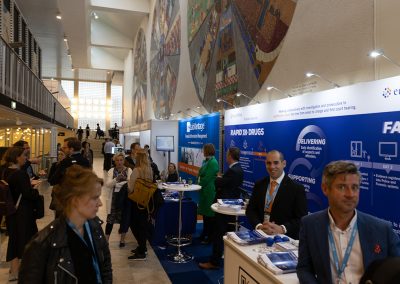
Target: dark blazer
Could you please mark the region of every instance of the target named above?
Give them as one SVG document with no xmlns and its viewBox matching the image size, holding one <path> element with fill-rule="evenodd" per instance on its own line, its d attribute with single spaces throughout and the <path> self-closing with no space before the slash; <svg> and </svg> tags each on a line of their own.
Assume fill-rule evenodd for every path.
<svg viewBox="0 0 400 284">
<path fill-rule="evenodd" d="M 79 165 L 83 167 L 90 168 L 91 166 L 88 160 L 80 153 L 74 153 L 60 162 L 57 167 L 53 176 L 50 177 L 48 181 L 49 181 L 50 185 L 52 185 L 59 184 L 65 173 L 66 169 L 74 164 L 75 164 Z"/>
<path fill-rule="evenodd" d="M 304 187 L 292 180 L 285 174 L 274 200 L 270 216 L 270 221 L 274 221 L 276 224 L 285 226 L 288 232 L 285 234 L 294 239 L 299 239 L 300 219 L 308 213 L 306 197 Z M 268 184 L 271 182 L 269 176 L 261 180 L 257 181 L 254 187 L 253 192 L 246 210 L 246 215 L 253 228 L 259 223 L 263 223 L 264 215 L 265 202 Z"/>
<path fill-rule="evenodd" d="M 217 177 L 215 181 L 216 193 L 216 199 L 236 199 L 240 198 L 241 192 L 240 187 L 243 182 L 243 171 L 241 167 L 240 163 L 237 163 L 231 167 L 224 173 L 222 177 Z"/>
<path fill-rule="evenodd" d="M 324 283 L 328 284 L 332 283 L 330 263 L 328 235 L 328 230 L 329 218 L 327 209 L 307 216 L 302 219 L 301 224 L 299 250 L 299 256 L 297 269 L 297 273 L 300 283 Z M 359 238 L 363 257 L 364 269 L 366 269 L 372 261 L 392 256 L 400 256 L 400 241 L 397 235 L 393 231 L 390 222 L 385 221 L 359 211 L 357 211 L 357 222 Z"/>
</svg>

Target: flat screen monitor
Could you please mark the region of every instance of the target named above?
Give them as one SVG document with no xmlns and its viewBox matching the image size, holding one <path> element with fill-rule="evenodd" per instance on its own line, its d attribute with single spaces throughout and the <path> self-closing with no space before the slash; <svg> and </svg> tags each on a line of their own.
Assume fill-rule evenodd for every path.
<svg viewBox="0 0 400 284">
<path fill-rule="evenodd" d="M 169 151 L 174 152 L 174 136 L 156 136 L 156 150 L 159 151 Z"/>
<path fill-rule="evenodd" d="M 384 157 L 385 159 L 396 158 L 397 158 L 397 142 L 379 142 L 379 155 L 380 157 Z"/>
<path fill-rule="evenodd" d="M 112 154 L 116 154 L 120 152 L 123 153 L 124 153 L 124 148 L 122 147 L 112 147 Z"/>
</svg>

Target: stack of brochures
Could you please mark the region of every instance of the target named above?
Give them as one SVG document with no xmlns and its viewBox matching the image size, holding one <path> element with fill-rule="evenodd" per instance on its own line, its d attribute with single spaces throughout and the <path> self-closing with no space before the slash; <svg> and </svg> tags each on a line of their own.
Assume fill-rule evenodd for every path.
<svg viewBox="0 0 400 284">
<path fill-rule="evenodd" d="M 298 249 L 298 245 L 293 241 L 288 241 L 286 242 L 278 242 L 274 244 L 275 248 L 281 251 L 297 251 Z"/>
<path fill-rule="evenodd" d="M 261 230 L 246 230 L 248 229 L 234 232 L 229 232 L 227 233 L 227 237 L 231 239 L 236 243 L 240 245 L 248 245 L 257 244 L 265 242 L 268 236 Z"/>
<path fill-rule="evenodd" d="M 218 204 L 218 208 L 221 210 L 232 212 L 237 212 L 241 210 L 244 203 L 242 199 L 217 199 Z"/>
<path fill-rule="evenodd" d="M 284 252 L 274 252 L 259 254 L 258 258 L 258 262 L 263 266 L 275 274 L 281 274 L 295 272 L 298 261 L 297 255 L 292 251 L 288 251 Z"/>
</svg>

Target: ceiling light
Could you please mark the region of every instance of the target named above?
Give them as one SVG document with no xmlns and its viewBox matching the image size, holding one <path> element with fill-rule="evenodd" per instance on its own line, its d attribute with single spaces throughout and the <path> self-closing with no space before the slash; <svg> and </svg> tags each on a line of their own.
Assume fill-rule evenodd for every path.
<svg viewBox="0 0 400 284">
<path fill-rule="evenodd" d="M 251 103 L 252 99 L 253 100 L 258 104 L 261 103 L 259 101 L 254 99 L 255 98 L 252 98 L 240 92 L 236 93 L 237 98 L 238 97 L 243 96 L 249 99 Z"/>
<path fill-rule="evenodd" d="M 93 11 L 92 14 L 93 17 L 96 21 L 99 17 L 96 12 Z"/>
<path fill-rule="evenodd" d="M 280 89 L 270 85 L 265 88 L 269 91 L 273 90 L 277 91 L 282 94 L 285 95 L 285 92 Z M 286 95 L 289 97 L 291 97 L 291 95 Z"/>
<path fill-rule="evenodd" d="M 382 49 L 376 49 L 378 50 L 374 50 L 370 52 L 369 52 L 368 56 L 373 57 L 371 58 L 375 58 L 384 54 Z"/>
<path fill-rule="evenodd" d="M 314 76 L 319 78 L 330 83 L 331 84 L 336 88 L 340 87 L 341 86 L 336 83 L 320 75 L 315 73 L 308 72 L 305 74 L 307 78 L 313 77 Z"/>
<path fill-rule="evenodd" d="M 368 55 L 373 58 L 379 57 L 380 56 L 384 57 L 384 58 L 392 63 L 397 66 L 400 67 L 400 64 L 395 61 L 391 58 L 384 54 L 384 53 L 383 49 L 379 49 L 371 51 Z"/>
<path fill-rule="evenodd" d="M 219 98 L 215 100 L 218 102 L 219 104 L 219 102 L 223 102 L 232 106 L 235 108 L 237 107 L 233 104 L 229 102 Z"/>
<path fill-rule="evenodd" d="M 62 17 L 60 13 L 59 12 L 56 16 L 57 19 L 60 20 L 62 19 Z"/>
</svg>

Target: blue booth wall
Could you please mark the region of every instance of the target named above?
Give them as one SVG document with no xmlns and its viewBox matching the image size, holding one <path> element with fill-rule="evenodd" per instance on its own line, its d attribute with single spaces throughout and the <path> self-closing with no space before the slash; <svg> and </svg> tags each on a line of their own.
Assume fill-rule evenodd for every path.
<svg viewBox="0 0 400 284">
<path fill-rule="evenodd" d="M 400 78 L 396 77 L 302 96 L 259 105 L 255 105 L 227 111 L 225 115 L 225 135 L 224 152 L 231 146 L 238 146 L 242 152 L 240 161 L 245 172 L 244 189 L 251 192 L 255 181 L 267 175 L 264 162 L 266 152 L 275 149 L 284 153 L 287 163 L 285 172 L 293 179 L 306 187 L 309 211 L 314 212 L 327 207 L 327 201 L 321 190 L 321 177 L 324 166 L 332 160 L 345 160 L 354 162 L 359 168 L 362 175 L 359 209 L 392 222 L 394 230 L 399 234 L 400 214 L 397 208 L 400 197 L 400 160 L 399 153 L 400 133 Z"/>
</svg>

